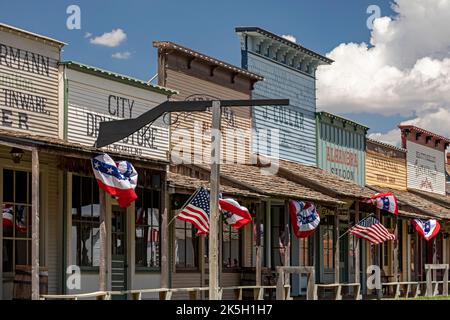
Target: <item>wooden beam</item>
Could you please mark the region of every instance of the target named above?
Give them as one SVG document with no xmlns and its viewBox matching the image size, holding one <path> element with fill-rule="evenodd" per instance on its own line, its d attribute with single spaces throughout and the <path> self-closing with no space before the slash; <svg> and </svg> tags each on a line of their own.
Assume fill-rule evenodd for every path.
<svg viewBox="0 0 450 320">
<path fill-rule="evenodd" d="M 163 212 L 161 224 L 161 287 L 165 288 L 169 288 L 169 241 L 168 218 L 168 208 L 167 204 L 168 202 L 166 199 L 166 205 Z M 168 194 L 164 198 L 168 198 Z"/>
<path fill-rule="evenodd" d="M 393 253 L 394 257 L 393 268 L 394 268 L 393 273 L 394 277 L 394 281 L 399 281 L 398 277 L 399 259 L 399 255 L 398 257 L 399 251 L 399 241 L 398 236 L 399 232 L 398 231 L 399 226 L 399 221 L 398 216 L 395 216 L 395 227 L 394 231 L 395 239 L 393 242 Z M 400 222 L 401 224 L 401 219 Z"/>
<path fill-rule="evenodd" d="M 355 242 L 355 249 L 354 247 L 355 253 L 354 252 L 355 260 L 355 265 L 354 263 L 355 269 L 355 283 L 360 283 L 360 240 L 357 236 L 353 236 L 353 238 Z M 355 202 L 355 225 L 358 224 L 360 219 L 359 202 L 357 199 Z"/>
<path fill-rule="evenodd" d="M 376 256 L 374 264 L 379 266 L 381 272 L 382 269 L 381 256 L 381 250 L 382 246 L 380 245 L 375 245 L 374 248 L 375 254 Z M 377 220 L 381 223 L 381 212 L 379 208 L 376 208 L 376 216 Z M 376 290 L 377 294 L 377 299 L 381 299 L 382 297 L 382 292 L 381 288 Z"/>
<path fill-rule="evenodd" d="M 286 267 L 290 266 L 290 245 L 291 241 L 290 236 L 290 230 L 289 209 L 289 200 L 285 200 L 284 205 L 284 216 L 285 228 L 285 232 L 284 247 L 285 245 L 284 267 Z M 290 284 L 290 275 L 286 273 L 285 274 L 285 284 Z"/>
<path fill-rule="evenodd" d="M 106 255 L 107 251 L 106 226 L 106 194 L 103 189 L 99 188 L 100 215 L 100 250 L 99 273 L 99 291 L 106 291 L 107 286 L 106 285 Z"/>
<path fill-rule="evenodd" d="M 17 148 L 32 152 L 35 148 L 34 147 L 26 146 L 20 144 L 12 143 L 4 141 L 0 141 L 0 145 L 9 147 L 13 148 Z"/>
<path fill-rule="evenodd" d="M 407 243 L 406 247 L 407 251 L 407 281 L 410 282 L 411 282 L 411 249 L 412 237 L 410 233 L 409 232 L 409 225 L 410 223 L 408 221 L 407 228 Z M 417 244 L 418 243 L 414 244 L 417 245 Z"/>
<path fill-rule="evenodd" d="M 32 224 L 31 259 L 32 263 L 31 280 L 31 289 L 32 287 L 31 296 L 32 300 L 39 300 L 40 293 L 39 290 L 39 222 L 39 196 L 40 192 L 39 187 L 39 156 L 37 148 L 33 148 L 32 151 L 32 211 Z"/>
<path fill-rule="evenodd" d="M 336 209 L 334 217 L 334 229 L 335 227 L 334 234 L 334 253 L 335 277 L 334 282 L 339 284 L 340 280 L 340 258 L 339 237 L 339 213 L 337 209 Z"/>
<path fill-rule="evenodd" d="M 212 101 L 212 119 L 211 152 L 211 174 L 210 213 L 209 246 L 209 300 L 220 300 L 219 285 L 219 229 L 219 216 L 218 201 L 220 186 L 220 137 L 218 134 L 220 130 L 221 114 L 221 110 L 220 101 Z"/>
<path fill-rule="evenodd" d="M 255 271 L 256 273 L 255 277 L 255 281 L 257 286 L 261 286 L 262 282 L 262 273 L 261 275 L 262 267 L 262 258 L 261 249 L 262 251 L 261 242 L 261 218 L 264 213 L 265 215 L 265 212 L 263 212 L 263 207 L 262 203 L 258 203 L 256 209 L 256 243 Z"/>
</svg>

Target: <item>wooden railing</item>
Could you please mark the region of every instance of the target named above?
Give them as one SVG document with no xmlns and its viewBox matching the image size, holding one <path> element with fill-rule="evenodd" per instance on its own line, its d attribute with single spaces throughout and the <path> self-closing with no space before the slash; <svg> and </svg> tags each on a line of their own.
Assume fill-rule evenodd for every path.
<svg viewBox="0 0 450 320">
<path fill-rule="evenodd" d="M 56 299 L 63 300 L 77 300 L 95 298 L 98 300 L 107 300 L 111 299 L 111 296 L 118 295 L 122 296 L 127 295 L 133 300 L 142 300 L 142 296 L 145 294 L 159 294 L 159 300 L 171 300 L 174 293 L 188 293 L 191 300 L 198 300 L 200 292 L 205 291 L 209 291 L 209 287 L 193 287 L 191 288 L 165 288 L 143 289 L 137 289 L 122 291 L 101 291 L 89 293 L 60 295 L 41 295 L 41 300 L 52 300 Z M 243 291 L 253 291 L 253 300 L 264 300 L 265 290 L 275 290 L 277 286 L 233 286 L 231 287 L 222 287 L 219 291 L 219 298 L 222 299 L 223 292 L 229 290 L 234 291 L 236 300 L 243 300 Z M 290 289 L 290 286 L 286 286 L 286 289 Z"/>
<path fill-rule="evenodd" d="M 84 299 L 95 298 L 98 300 L 109 300 L 112 292 L 108 291 L 96 291 L 98 292 L 86 293 L 79 294 L 57 295 L 41 295 L 40 298 L 42 300 L 79 300 Z"/>
</svg>

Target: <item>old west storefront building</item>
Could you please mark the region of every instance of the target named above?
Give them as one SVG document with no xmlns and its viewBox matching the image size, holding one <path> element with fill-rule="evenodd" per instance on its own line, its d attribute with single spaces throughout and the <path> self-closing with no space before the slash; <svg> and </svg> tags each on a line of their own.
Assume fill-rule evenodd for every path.
<svg viewBox="0 0 450 320">
<path fill-rule="evenodd" d="M 2 185 L 0 196 L 3 212 L 0 254 L 0 294 L 2 299 L 25 298 L 24 294 L 16 286 L 29 286 L 30 276 L 18 275 L 34 266 L 40 266 L 40 280 L 40 294 L 73 293 L 98 291 L 99 287 L 100 248 L 99 235 L 100 202 L 98 186 L 93 178 L 90 159 L 97 154 L 106 151 L 116 160 L 127 160 L 133 163 L 139 174 L 137 192 L 139 199 L 127 209 L 118 208 L 115 199 L 105 197 L 106 219 L 106 290 L 118 290 L 136 288 L 161 287 L 168 276 L 161 257 L 163 249 L 161 244 L 163 212 L 166 207 L 166 171 L 168 162 L 169 132 L 162 119 L 137 134 L 102 151 L 93 147 L 100 121 L 135 117 L 167 99 L 177 91 L 151 85 L 145 82 L 72 62 L 59 64 L 61 42 L 4 25 L 0 25 L 0 106 L 3 114 L 0 138 L 0 178 Z M 81 287 L 66 287 L 67 277 L 76 270 L 81 270 Z"/>
<path fill-rule="evenodd" d="M 59 283 L 58 274 L 58 251 L 61 238 L 57 237 L 57 215 L 59 207 L 58 176 L 55 155 L 38 150 L 38 144 L 32 143 L 22 137 L 42 136 L 51 139 L 61 138 L 62 130 L 60 121 L 62 114 L 58 106 L 61 94 L 58 90 L 58 63 L 60 59 L 60 51 L 64 43 L 6 25 L 0 23 L 0 107 L 1 111 L 0 158 L 0 179 L 1 183 L 0 198 L 3 215 L 3 222 L 0 231 L 0 257 L 2 262 L 0 266 L 0 298 L 9 299 L 13 296 L 13 280 L 19 266 L 43 266 L 42 273 L 48 272 L 48 289 L 56 291 Z"/>
<path fill-rule="evenodd" d="M 256 83 L 252 95 L 254 99 L 275 98 L 290 99 L 290 106 L 276 107 L 270 106 L 253 108 L 253 125 L 256 133 L 267 130 L 272 130 L 268 136 L 259 135 L 259 139 L 253 139 L 253 152 L 309 165 L 316 165 L 316 122 L 315 118 L 316 106 L 316 96 L 315 73 L 318 66 L 332 63 L 333 61 L 321 55 L 263 29 L 256 27 L 239 27 L 235 29 L 239 36 L 241 44 L 241 63 L 243 68 L 264 76 L 264 81 Z M 278 143 L 280 147 L 273 147 Z"/>
<path fill-rule="evenodd" d="M 402 145 L 407 151 L 407 185 L 408 191 L 445 209 L 444 219 L 449 219 L 449 201 L 445 191 L 446 186 L 445 151 L 450 143 L 450 139 L 438 135 L 412 125 L 401 125 L 400 127 L 402 134 Z M 441 222 L 441 231 L 433 240 L 427 242 L 419 238 L 416 244 L 417 265 L 416 269 L 419 275 L 423 272 L 423 264 L 436 262 L 440 263 L 444 260 L 448 261 L 448 225 Z"/>
<path fill-rule="evenodd" d="M 230 230 L 228 226 L 223 225 L 221 252 L 221 285 L 225 287 L 247 284 L 275 284 L 274 270 L 276 266 L 289 265 L 292 258 L 290 254 L 280 254 L 291 252 L 290 220 L 287 209 L 287 200 L 292 199 L 301 199 L 323 205 L 333 211 L 343 203 L 312 189 L 276 175 L 276 171 L 268 175 L 263 174 L 261 168 L 251 164 L 258 162 L 251 152 L 251 139 L 256 137 L 251 135 L 253 111 L 249 108 L 230 108 L 223 111 L 222 129 L 223 137 L 221 177 L 224 184 L 224 196 L 228 195 L 225 188 L 230 185 L 239 190 L 234 197 L 250 209 L 254 219 L 253 223 L 240 230 Z M 179 90 L 179 94 L 173 98 L 180 100 L 201 99 L 239 99 L 262 98 L 251 93 L 253 88 L 262 77 L 173 43 L 157 41 L 153 45 L 158 48 L 158 84 Z M 188 139 L 195 146 L 186 152 L 193 165 L 185 164 L 171 167 L 170 184 L 177 185 L 172 196 L 173 216 L 189 196 L 181 192 L 180 183 L 187 180 L 192 181 L 199 180 L 194 184 L 202 185 L 201 180 L 209 180 L 209 156 L 202 158 L 202 153 L 209 153 L 210 137 L 207 130 L 210 126 L 211 116 L 209 112 L 173 115 L 171 129 L 171 150 L 173 163 L 177 160 L 174 155 L 181 157 L 179 150 L 181 144 L 188 145 L 175 130 L 184 129 L 191 132 L 194 140 Z M 170 242 L 174 245 L 170 252 L 173 256 L 171 285 L 175 287 L 193 287 L 206 285 L 207 264 L 197 256 L 204 256 L 207 251 L 204 237 L 196 238 L 190 225 L 175 219 L 170 229 L 174 236 Z M 202 127 L 200 139 L 195 140 L 195 126 Z M 301 289 L 297 280 L 294 290 L 298 293 Z M 228 130 L 234 131 L 236 136 L 227 136 Z M 268 111 L 282 114 L 282 110 L 271 111 L 269 106 Z M 294 264 L 300 263 L 297 253 Z M 236 152 L 230 154 L 237 157 L 229 157 L 229 150 Z M 249 196 L 250 190 L 256 197 Z M 298 122 L 304 121 L 297 117 Z M 255 237 L 256 231 L 260 236 Z"/>
<path fill-rule="evenodd" d="M 115 200 L 109 196 L 105 198 L 107 246 L 105 261 L 107 273 L 106 278 L 106 289 L 115 291 L 143 288 L 157 288 L 166 285 L 168 275 L 162 261 L 162 223 L 164 211 L 167 207 L 166 176 L 169 146 L 169 128 L 162 117 L 127 138 L 104 148 L 115 161 L 126 160 L 132 162 L 138 172 L 137 200 L 126 209 L 120 208 Z M 72 144 L 92 147 L 97 137 L 99 122 L 117 119 L 130 119 L 136 117 L 168 99 L 175 91 L 146 83 L 142 81 L 96 68 L 73 62 L 65 62 L 61 64 L 61 72 L 64 76 L 64 139 Z M 60 158 L 66 205 L 63 212 L 64 242 L 64 268 L 73 265 L 79 266 L 82 272 L 81 289 L 67 290 L 73 293 L 97 291 L 99 287 L 99 277 L 100 251 L 99 232 L 100 200 L 97 183 L 93 177 L 90 160 L 73 154 Z"/>
<path fill-rule="evenodd" d="M 398 241 L 386 242 L 381 246 L 379 263 L 383 269 L 383 282 L 402 281 L 425 281 L 424 264 L 429 263 L 448 263 L 448 240 L 446 234 L 448 234 L 448 199 L 444 196 L 416 191 L 407 185 L 407 150 L 372 140 L 367 140 L 366 158 L 366 182 L 369 188 L 377 192 L 393 192 L 396 196 L 400 207 L 398 219 L 388 214 L 383 217 L 383 224 L 387 227 L 397 231 Z M 441 225 L 441 229 L 437 236 L 428 242 L 422 239 L 412 227 L 411 220 L 415 218 L 422 219 L 437 219 Z"/>
<path fill-rule="evenodd" d="M 344 179 L 349 180 L 361 186 L 365 186 L 365 146 L 367 127 L 346 119 L 326 112 L 319 112 L 316 114 L 317 124 L 317 151 L 318 167 L 339 176 Z"/>
</svg>

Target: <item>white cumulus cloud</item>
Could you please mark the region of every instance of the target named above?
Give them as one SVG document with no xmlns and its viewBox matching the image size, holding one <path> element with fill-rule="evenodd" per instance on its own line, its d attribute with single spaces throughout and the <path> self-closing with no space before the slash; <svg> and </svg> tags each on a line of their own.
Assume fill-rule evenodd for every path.
<svg viewBox="0 0 450 320">
<path fill-rule="evenodd" d="M 88 32 L 86 32 L 84 36 L 84 38 L 90 38 L 92 35 L 92 33 Z"/>
<path fill-rule="evenodd" d="M 112 53 L 112 58 L 118 59 L 125 60 L 129 59 L 131 56 L 131 52 L 127 51 L 123 52 L 117 52 L 113 54 Z"/>
<path fill-rule="evenodd" d="M 121 29 L 120 28 L 118 29 L 114 29 L 110 32 L 104 33 L 103 35 L 90 39 L 90 43 L 97 45 L 101 45 L 109 47 L 115 47 L 119 46 L 122 42 L 126 40 L 127 36 L 125 32 Z"/>
<path fill-rule="evenodd" d="M 381 114 L 386 116 L 399 114 L 410 118 L 409 122 L 441 135 L 450 136 L 450 0 L 395 0 L 393 6 L 395 15 L 391 17 L 382 17 L 375 20 L 369 43 L 342 43 L 326 55 L 335 61 L 331 66 L 320 66 L 317 73 L 318 83 L 318 108 L 333 112 L 357 113 L 362 112 Z M 395 141 L 394 136 L 398 133 L 397 141 L 401 140 L 397 128 L 385 133 L 372 136 L 390 142 Z"/>
<path fill-rule="evenodd" d="M 282 35 L 281 37 L 289 41 L 296 43 L 297 41 L 295 36 L 291 35 L 287 34 L 289 35 Z"/>
</svg>

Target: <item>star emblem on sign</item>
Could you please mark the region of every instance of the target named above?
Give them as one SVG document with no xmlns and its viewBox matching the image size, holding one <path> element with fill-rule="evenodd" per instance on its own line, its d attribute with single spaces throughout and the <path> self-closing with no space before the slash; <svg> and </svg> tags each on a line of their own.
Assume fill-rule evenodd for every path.
<svg viewBox="0 0 450 320">
<path fill-rule="evenodd" d="M 108 168 L 107 171 L 110 175 L 111 174 L 113 170 L 111 169 L 113 168 Z"/>
</svg>

